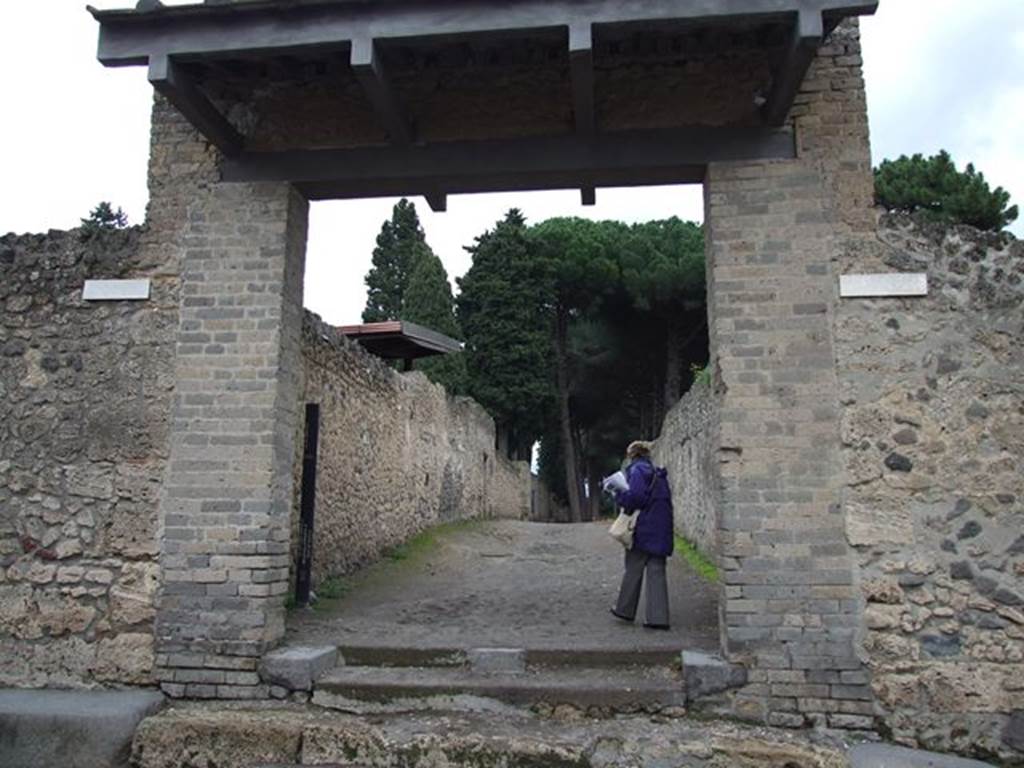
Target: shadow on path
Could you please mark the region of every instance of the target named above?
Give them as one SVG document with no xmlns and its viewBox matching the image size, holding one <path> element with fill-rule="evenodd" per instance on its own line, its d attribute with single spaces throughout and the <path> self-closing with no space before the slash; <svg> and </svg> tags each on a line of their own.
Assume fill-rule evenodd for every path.
<svg viewBox="0 0 1024 768">
<path fill-rule="evenodd" d="M 623 571 L 623 549 L 606 534 L 608 522 L 561 525 L 502 520 L 477 522 L 439 532 L 432 547 L 403 560 L 386 560 L 345 579 L 345 596 L 320 603 L 316 609 L 291 611 L 288 621 L 288 642 L 388 648 L 420 648 L 425 649 L 491 647 L 575 650 L 718 650 L 717 587 L 702 580 L 680 557 L 671 558 L 668 569 L 672 622 L 671 631 L 648 630 L 636 625 L 621 623 L 609 614 Z"/>
</svg>

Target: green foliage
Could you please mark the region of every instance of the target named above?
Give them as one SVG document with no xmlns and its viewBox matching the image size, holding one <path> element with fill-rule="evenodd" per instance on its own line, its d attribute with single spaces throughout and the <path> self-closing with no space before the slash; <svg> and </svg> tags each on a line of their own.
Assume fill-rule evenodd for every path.
<svg viewBox="0 0 1024 768">
<path fill-rule="evenodd" d="M 394 206 L 391 219 L 384 223 L 378 236 L 372 259 L 372 266 L 365 279 L 368 290 L 367 304 L 363 312 L 363 321 L 367 323 L 403 319 L 404 301 L 411 274 L 421 257 L 427 254 L 433 255 L 428 246 L 413 203 L 404 198 Z"/>
<path fill-rule="evenodd" d="M 712 382 L 712 374 L 710 365 L 700 366 L 696 364 L 691 364 L 691 373 L 694 385 L 710 387 Z"/>
<path fill-rule="evenodd" d="M 84 234 L 92 234 L 96 232 L 107 230 L 123 229 L 128 226 L 127 216 L 119 206 L 115 212 L 110 202 L 102 201 L 90 213 L 88 217 L 81 219 L 81 229 Z"/>
<path fill-rule="evenodd" d="M 322 582 L 313 590 L 316 597 L 316 599 L 312 604 L 315 610 L 329 609 L 331 603 L 344 597 L 352 587 L 341 577 L 337 576 L 333 576 L 326 579 Z"/>
<path fill-rule="evenodd" d="M 895 161 L 885 160 L 875 171 L 875 198 L 877 203 L 890 211 L 909 213 L 922 213 L 936 221 L 969 225 L 983 230 L 1000 231 L 1016 220 L 1019 212 L 1017 205 L 1009 206 L 1010 196 L 1001 186 L 992 191 L 982 173 L 976 171 L 972 164 L 968 164 L 963 172 L 959 172 L 947 151 L 941 151 L 938 155 L 926 158 L 917 153 L 912 157 L 902 156 Z"/>
<path fill-rule="evenodd" d="M 502 429 L 508 431 L 515 455 L 529 456 L 530 447 L 543 432 L 552 408 L 550 333 L 549 309 L 552 302 L 549 269 L 530 244 L 524 217 L 514 208 L 490 230 L 477 238 L 475 244 L 467 249 L 473 256 L 472 266 L 458 282 L 460 291 L 457 301 L 458 317 L 466 344 L 467 392 L 488 410 Z"/>
<path fill-rule="evenodd" d="M 454 300 L 446 272 L 439 258 L 430 251 L 421 253 L 410 275 L 403 299 L 404 307 L 402 319 L 419 324 L 457 339 L 461 334 L 454 312 Z M 466 372 L 465 357 L 463 353 L 453 353 L 419 360 L 415 364 L 416 369 L 424 372 L 431 380 L 444 386 L 450 394 L 462 394 L 466 387 Z"/>
<path fill-rule="evenodd" d="M 692 543 L 683 537 L 675 535 L 675 549 L 677 554 L 706 581 L 713 583 L 719 583 L 720 575 L 717 566 L 702 552 Z"/>
<path fill-rule="evenodd" d="M 395 562 L 416 561 L 425 556 L 438 550 L 442 544 L 442 538 L 457 532 L 471 529 L 478 526 L 480 521 L 476 520 L 460 520 L 447 523 L 443 523 L 423 530 L 404 543 L 388 550 L 384 554 L 385 559 Z"/>
</svg>

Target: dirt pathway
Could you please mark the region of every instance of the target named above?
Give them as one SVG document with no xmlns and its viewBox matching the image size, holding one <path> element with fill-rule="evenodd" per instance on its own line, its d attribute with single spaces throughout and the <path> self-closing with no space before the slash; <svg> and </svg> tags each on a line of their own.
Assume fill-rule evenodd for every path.
<svg viewBox="0 0 1024 768">
<path fill-rule="evenodd" d="M 313 610 L 295 610 L 289 615 L 288 642 L 328 643 L 355 646 L 426 648 L 519 647 L 533 649 L 717 649 L 716 586 L 706 583 L 677 556 L 668 562 L 672 625 L 671 631 L 655 631 L 617 621 L 609 613 L 622 573 L 622 548 L 606 535 L 607 523 L 564 525 L 489 520 L 441 532 L 430 549 L 403 560 L 386 560 L 345 580 L 345 595 Z"/>
</svg>

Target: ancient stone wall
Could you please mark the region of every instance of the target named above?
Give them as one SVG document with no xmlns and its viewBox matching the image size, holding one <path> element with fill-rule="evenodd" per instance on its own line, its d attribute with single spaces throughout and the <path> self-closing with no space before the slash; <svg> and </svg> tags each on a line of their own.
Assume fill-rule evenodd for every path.
<svg viewBox="0 0 1024 768">
<path fill-rule="evenodd" d="M 152 231 L 135 229 L 85 236 L 79 231 L 0 237 L 0 643 L 0 686 L 79 686 L 97 683 L 152 683 L 154 660 L 153 634 L 154 598 L 158 583 L 157 498 L 167 459 L 168 422 L 173 381 L 173 341 L 178 309 L 178 286 L 172 263 L 147 248 Z M 81 297 L 86 278 L 152 278 L 151 299 L 144 301 L 84 302 Z"/>
<path fill-rule="evenodd" d="M 840 252 L 842 272 L 925 272 L 930 285 L 926 298 L 842 299 L 834 319 L 842 411 L 842 454 L 845 466 L 846 536 L 856 552 L 866 604 L 860 646 L 871 670 L 878 707 L 895 740 L 939 750 L 1007 757 L 1024 749 L 1024 308 L 1024 244 L 962 227 L 947 230 L 898 217 L 885 217 L 876 237 L 853 241 Z"/>
<path fill-rule="evenodd" d="M 654 452 L 655 463 L 668 469 L 673 502 L 675 531 L 696 545 L 704 552 L 712 555 L 717 552 L 718 521 L 717 474 L 717 402 L 709 385 L 696 383 L 666 416 Z"/>
<path fill-rule="evenodd" d="M 455 520 L 502 517 L 525 518 L 530 510 L 530 471 L 526 462 L 510 462 L 496 452 L 494 421 L 473 399 L 448 396 L 441 386 L 433 384 L 421 373 L 400 374 L 308 312 L 303 333 L 304 388 L 300 391 L 304 402 L 320 403 L 320 420 L 313 565 L 314 585 L 331 576 L 350 573 L 432 525 Z M 297 531 L 301 455 L 296 465 L 293 531 Z M 292 536 L 293 550 L 298 544 L 297 532 Z M 303 440 L 302 424 L 296 439 Z"/>
</svg>

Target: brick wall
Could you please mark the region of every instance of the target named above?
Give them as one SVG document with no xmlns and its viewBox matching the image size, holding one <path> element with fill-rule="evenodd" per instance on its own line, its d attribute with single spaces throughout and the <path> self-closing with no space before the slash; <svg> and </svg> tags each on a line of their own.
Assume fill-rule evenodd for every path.
<svg viewBox="0 0 1024 768">
<path fill-rule="evenodd" d="M 666 416 L 653 453 L 656 464 L 667 468 L 673 497 L 675 531 L 710 555 L 718 552 L 719 504 L 717 496 L 717 466 L 718 410 L 717 399 L 709 386 L 696 383 Z"/>
<path fill-rule="evenodd" d="M 722 506 L 720 540 L 724 587 L 722 606 L 723 647 L 728 655 L 751 665 L 751 683 L 736 700 L 737 713 L 776 725 L 869 728 L 874 725 L 872 693 L 855 648 L 862 607 L 854 558 L 846 541 L 839 434 L 839 395 L 832 322 L 837 292 L 833 262 L 839 234 L 861 230 L 869 217 L 870 164 L 857 24 L 847 23 L 836 30 L 820 51 L 803 86 L 792 115 L 800 159 L 784 162 L 711 165 L 705 186 L 710 339 L 717 389 L 721 391 L 719 462 Z"/>
<path fill-rule="evenodd" d="M 385 550 L 397 546 L 433 524 L 475 518 L 526 517 L 529 510 L 530 471 L 526 462 L 510 462 L 496 452 L 494 421 L 473 399 L 451 396 L 420 373 L 400 374 L 312 314 L 306 313 L 302 345 L 304 378 L 299 401 L 320 404 L 320 420 L 313 566 L 314 586 L 330 576 L 347 574 L 378 559 Z M 296 487 L 293 520 L 293 553 L 298 546 L 298 478 L 302 477 L 300 455 L 295 467 Z M 303 424 L 299 424 L 296 441 L 303 439 Z"/>
</svg>

